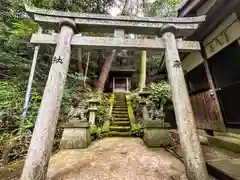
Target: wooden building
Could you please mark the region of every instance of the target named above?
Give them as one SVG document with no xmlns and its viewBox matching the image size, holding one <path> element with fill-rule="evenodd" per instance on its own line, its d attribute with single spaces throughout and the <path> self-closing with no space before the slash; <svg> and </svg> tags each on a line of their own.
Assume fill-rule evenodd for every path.
<svg viewBox="0 0 240 180">
<path fill-rule="evenodd" d="M 125 52 L 127 53 L 123 56 L 121 55 L 123 51 L 122 52 L 118 54 L 112 64 L 110 71 L 105 87 L 105 92 L 122 92 L 126 93 L 135 88 L 132 82 L 133 81 L 137 80 L 133 78 L 134 77 L 132 76 L 137 74 L 137 68 L 136 68 L 140 58 L 132 52 L 131 51 Z"/>
<path fill-rule="evenodd" d="M 198 128 L 203 129 L 220 131 L 233 130 L 239 133 L 240 125 L 240 45 L 240 0 L 187 0 L 189 1 L 184 1 L 178 11 L 178 17 L 186 17 L 206 15 L 206 20 L 192 36 L 188 37 L 189 40 L 195 40 L 200 41 L 202 49 L 200 52 L 195 52 L 188 54 L 186 54 L 181 57 L 189 92 L 190 97 L 194 113 Z"/>
</svg>

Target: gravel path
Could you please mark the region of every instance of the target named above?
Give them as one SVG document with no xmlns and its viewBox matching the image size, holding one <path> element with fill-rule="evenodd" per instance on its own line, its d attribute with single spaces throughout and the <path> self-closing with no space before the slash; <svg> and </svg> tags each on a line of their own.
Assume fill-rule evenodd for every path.
<svg viewBox="0 0 240 180">
<path fill-rule="evenodd" d="M 150 149 L 145 146 L 141 139 L 137 138 L 106 138 L 101 140 L 93 142 L 87 149 L 77 150 L 63 150 L 54 155 L 51 159 L 48 174 L 48 180 L 169 180 L 173 176 L 180 176 L 184 174 L 184 165 L 176 158 L 162 148 L 158 148 Z"/>
</svg>

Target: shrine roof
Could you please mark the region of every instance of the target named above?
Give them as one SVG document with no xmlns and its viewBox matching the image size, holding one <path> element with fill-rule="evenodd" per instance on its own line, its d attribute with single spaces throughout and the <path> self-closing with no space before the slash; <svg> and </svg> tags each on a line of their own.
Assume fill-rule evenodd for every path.
<svg viewBox="0 0 240 180">
<path fill-rule="evenodd" d="M 135 71 L 136 73 L 136 69 L 129 68 L 125 69 L 121 68 L 112 68 L 110 71 L 110 76 L 121 77 L 130 77 L 132 76 Z"/>
</svg>

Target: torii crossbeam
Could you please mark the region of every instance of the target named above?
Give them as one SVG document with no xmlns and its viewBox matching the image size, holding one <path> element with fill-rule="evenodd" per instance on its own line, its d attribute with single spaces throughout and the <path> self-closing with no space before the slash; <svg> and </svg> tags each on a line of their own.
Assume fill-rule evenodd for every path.
<svg viewBox="0 0 240 180">
<path fill-rule="evenodd" d="M 200 47 L 199 42 L 190 41 L 186 41 L 176 38 L 182 38 L 190 35 L 197 29 L 199 24 L 205 20 L 205 16 L 186 18 L 170 18 L 136 17 L 121 16 L 115 17 L 106 15 L 66 12 L 48 10 L 32 7 L 25 5 L 26 10 L 33 19 L 41 24 L 42 28 L 49 28 L 58 29 L 59 34 L 54 35 L 44 34 L 32 34 L 31 42 L 37 44 L 56 44 L 56 48 L 44 93 L 35 126 L 21 178 L 21 180 L 41 180 L 45 179 L 54 138 L 61 102 L 63 90 L 67 75 L 71 52 L 71 46 L 77 46 L 87 48 L 135 49 L 153 51 L 158 52 L 165 51 L 165 60 L 169 81 L 171 87 L 172 97 L 178 128 L 181 146 L 183 150 L 184 158 L 184 162 L 188 179 L 193 180 L 208 180 L 208 177 L 198 136 L 192 109 L 178 51 L 182 52 L 199 51 Z M 103 37 L 85 37 L 73 34 L 85 31 L 97 32 L 114 33 L 115 38 Z M 124 32 L 127 33 L 162 36 L 162 38 L 150 39 L 124 39 Z"/>
</svg>

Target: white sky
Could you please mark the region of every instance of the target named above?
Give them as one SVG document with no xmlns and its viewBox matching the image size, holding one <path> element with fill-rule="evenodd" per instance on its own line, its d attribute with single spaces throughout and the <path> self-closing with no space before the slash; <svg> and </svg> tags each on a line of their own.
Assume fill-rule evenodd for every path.
<svg viewBox="0 0 240 180">
<path fill-rule="evenodd" d="M 121 12 L 120 8 L 116 7 L 114 7 L 110 9 L 109 12 L 112 16 L 116 16 L 120 14 Z"/>
</svg>

